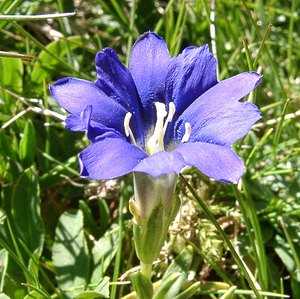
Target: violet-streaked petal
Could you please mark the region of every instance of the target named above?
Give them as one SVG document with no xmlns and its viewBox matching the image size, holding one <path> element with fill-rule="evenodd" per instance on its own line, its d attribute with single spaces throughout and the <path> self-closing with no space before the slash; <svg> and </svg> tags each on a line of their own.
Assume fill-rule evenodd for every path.
<svg viewBox="0 0 300 299">
<path fill-rule="evenodd" d="M 170 55 L 166 43 L 161 37 L 154 33 L 150 32 L 144 34 L 137 40 L 132 49 L 130 57 L 130 71 L 134 80 L 143 107 L 142 116 L 147 124 L 153 124 L 155 121 L 156 115 L 154 103 L 156 101 L 164 102 L 163 94 L 165 77 L 170 59 Z"/>
<path fill-rule="evenodd" d="M 254 123 L 262 117 L 257 107 L 252 103 L 238 101 L 252 91 L 260 81 L 262 76 L 254 72 L 245 72 L 225 80 L 221 81 L 210 89 L 189 106 L 178 119 L 175 125 L 174 130 L 175 139 L 180 141 L 185 133 L 184 123 L 189 122 L 191 126 L 191 134 L 188 142 L 196 142 L 198 141 L 230 146 L 236 141 L 248 133 Z"/>
<path fill-rule="evenodd" d="M 114 100 L 106 95 L 92 82 L 85 80 L 73 78 L 63 78 L 54 83 L 50 88 L 51 93 L 55 100 L 64 108 L 71 113 L 80 116 L 80 113 L 89 105 L 93 107 L 91 119 L 104 125 L 107 127 L 111 127 L 123 133 L 124 133 L 123 121 L 127 112 L 126 109 Z"/>
<path fill-rule="evenodd" d="M 165 94 L 167 102 L 174 102 L 176 109 L 175 119 L 194 101 L 201 95 L 217 83 L 216 72 L 216 61 L 209 49 L 208 45 L 204 45 L 201 47 L 188 47 L 178 56 L 173 58 L 169 65 L 166 80 L 166 87 Z"/>
<path fill-rule="evenodd" d="M 138 96 L 136 88 L 132 77 L 129 71 L 122 63 L 119 58 L 117 54 L 113 49 L 109 48 L 105 48 L 102 52 L 98 52 L 95 58 L 95 62 L 97 73 L 97 78 L 96 85 L 107 95 L 115 100 L 122 105 L 125 109 L 133 114 L 140 114 L 140 105 Z"/>
<path fill-rule="evenodd" d="M 200 142 L 195 143 L 184 143 L 179 146 L 175 151 L 180 153 L 184 159 L 187 165 L 197 167 L 201 172 L 207 176 L 219 181 L 231 183 L 237 183 L 243 174 L 245 169 L 244 164 L 236 154 L 230 147 Z"/>
<path fill-rule="evenodd" d="M 152 176 L 159 176 L 171 173 L 179 174 L 182 168 L 186 166 L 186 163 L 182 157 L 181 154 L 175 151 L 170 152 L 160 151 L 144 159 L 135 167 L 133 171 L 138 172 L 143 172 L 148 174 Z"/>
<path fill-rule="evenodd" d="M 97 78 L 96 85 L 108 96 L 113 99 L 125 108 L 129 112 L 131 112 L 132 116 L 131 121 L 133 133 L 136 139 L 142 144 L 144 143 L 143 125 L 141 117 L 141 106 L 135 84 L 129 71 L 121 62 L 116 52 L 110 48 L 105 48 L 102 52 L 98 52 L 96 55 L 95 61 L 97 73 Z"/>
<path fill-rule="evenodd" d="M 136 165 L 148 155 L 137 147 L 129 143 L 124 139 L 115 136 L 113 137 L 111 131 L 107 138 L 102 138 L 98 141 L 90 145 L 79 154 L 80 175 L 92 179 L 103 180 L 116 178 L 126 174 L 132 172 Z"/>
</svg>

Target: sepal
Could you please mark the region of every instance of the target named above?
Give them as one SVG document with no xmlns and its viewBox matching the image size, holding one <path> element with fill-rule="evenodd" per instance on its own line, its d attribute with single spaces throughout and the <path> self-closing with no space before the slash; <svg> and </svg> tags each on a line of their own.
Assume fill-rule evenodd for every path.
<svg viewBox="0 0 300 299">
<path fill-rule="evenodd" d="M 180 199 L 174 194 L 177 175 L 166 175 L 158 177 L 153 177 L 144 173 L 134 173 L 135 183 L 135 199 L 130 202 L 130 210 L 134 217 L 133 225 L 133 229 L 136 251 L 138 257 L 141 262 L 145 264 L 151 264 L 158 256 L 162 246 L 166 238 L 169 226 L 173 220 L 177 213 L 180 205 Z"/>
</svg>

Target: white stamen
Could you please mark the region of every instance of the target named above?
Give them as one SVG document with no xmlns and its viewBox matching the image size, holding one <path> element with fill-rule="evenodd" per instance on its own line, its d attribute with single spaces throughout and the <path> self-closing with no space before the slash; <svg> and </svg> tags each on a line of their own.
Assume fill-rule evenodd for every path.
<svg viewBox="0 0 300 299">
<path fill-rule="evenodd" d="M 132 113 L 128 112 L 127 112 L 124 119 L 124 125 L 125 133 L 126 137 L 129 137 L 131 129 L 130 128 L 129 123 L 130 125 L 130 120 L 132 116 Z"/>
<path fill-rule="evenodd" d="M 155 105 L 157 113 L 157 123 L 163 122 L 163 120 L 167 114 L 166 108 L 164 104 L 159 102 L 155 102 Z"/>
<path fill-rule="evenodd" d="M 164 104 L 159 102 L 155 102 L 155 105 L 157 114 L 157 118 L 153 134 L 149 139 L 147 143 L 147 151 L 150 155 L 164 149 L 164 144 L 163 140 L 164 136 L 164 129 L 163 131 L 164 125 L 164 119 L 167 115 L 167 113 L 166 108 Z"/>
<path fill-rule="evenodd" d="M 191 134 L 191 127 L 190 123 L 186 122 L 185 125 L 185 133 L 183 137 L 182 138 L 181 142 L 183 143 L 188 141 Z"/>
<path fill-rule="evenodd" d="M 163 129 L 163 137 L 165 134 L 167 129 L 168 123 L 169 125 L 170 121 L 171 123 L 176 110 L 175 105 L 173 102 L 170 102 L 169 105 L 169 109 L 168 113 L 167 118 L 165 121 Z"/>
<path fill-rule="evenodd" d="M 130 128 L 130 122 L 132 115 L 132 113 L 128 112 L 127 112 L 124 119 L 124 128 L 126 137 L 129 137 L 130 136 L 131 143 L 135 145 L 137 145 L 133 134 Z"/>
<path fill-rule="evenodd" d="M 170 102 L 169 105 L 169 110 L 168 115 L 166 120 L 166 124 L 168 122 L 172 122 L 172 120 L 176 110 L 175 105 L 173 102 Z"/>
</svg>

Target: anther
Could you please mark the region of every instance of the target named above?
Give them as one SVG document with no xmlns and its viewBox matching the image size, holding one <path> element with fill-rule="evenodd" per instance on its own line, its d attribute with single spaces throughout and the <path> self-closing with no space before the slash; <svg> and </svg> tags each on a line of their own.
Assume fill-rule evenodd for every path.
<svg viewBox="0 0 300 299">
<path fill-rule="evenodd" d="M 191 127 L 190 123 L 186 122 L 185 125 L 185 133 L 183 137 L 182 138 L 181 142 L 183 143 L 188 141 L 190 137 L 191 133 Z"/>
<path fill-rule="evenodd" d="M 126 137 L 129 137 L 130 136 L 131 143 L 135 145 L 137 145 L 133 134 L 130 128 L 130 122 L 132 115 L 132 113 L 128 112 L 127 112 L 124 119 L 124 128 Z"/>
<path fill-rule="evenodd" d="M 130 131 L 130 125 L 129 127 L 131 116 L 132 118 L 132 113 L 128 112 L 127 112 L 124 119 L 124 125 L 125 133 L 126 137 L 129 137 L 131 129 Z"/>
<path fill-rule="evenodd" d="M 172 102 L 169 103 L 169 108 L 168 115 L 166 120 L 166 124 L 168 122 L 172 122 L 172 120 L 176 110 L 175 106 L 176 105 Z"/>
</svg>

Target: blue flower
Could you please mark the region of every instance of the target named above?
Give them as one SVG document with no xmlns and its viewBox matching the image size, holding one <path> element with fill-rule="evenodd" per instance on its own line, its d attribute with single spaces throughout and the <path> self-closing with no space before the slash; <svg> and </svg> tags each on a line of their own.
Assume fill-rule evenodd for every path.
<svg viewBox="0 0 300 299">
<path fill-rule="evenodd" d="M 80 172 L 83 177 L 102 180 L 119 177 L 131 172 L 141 172 L 155 177 L 172 173 L 179 174 L 185 166 L 195 166 L 204 174 L 216 180 L 235 183 L 239 180 L 244 171 L 244 164 L 232 149 L 234 142 L 246 135 L 254 123 L 262 117 L 254 103 L 239 101 L 257 86 L 262 76 L 254 72 L 245 72 L 225 80 L 218 82 L 216 78 L 216 62 L 207 45 L 200 47 L 187 47 L 179 56 L 171 58 L 165 41 L 155 33 L 149 32 L 144 34 L 135 42 L 131 53 L 129 70 L 124 66 L 113 49 L 107 48 L 97 53 L 95 61 L 97 74 L 96 82 L 73 78 L 63 78 L 51 85 L 50 90 L 55 100 L 70 113 L 66 120 L 66 128 L 75 131 L 86 131 L 91 144 L 79 154 Z"/>
</svg>

